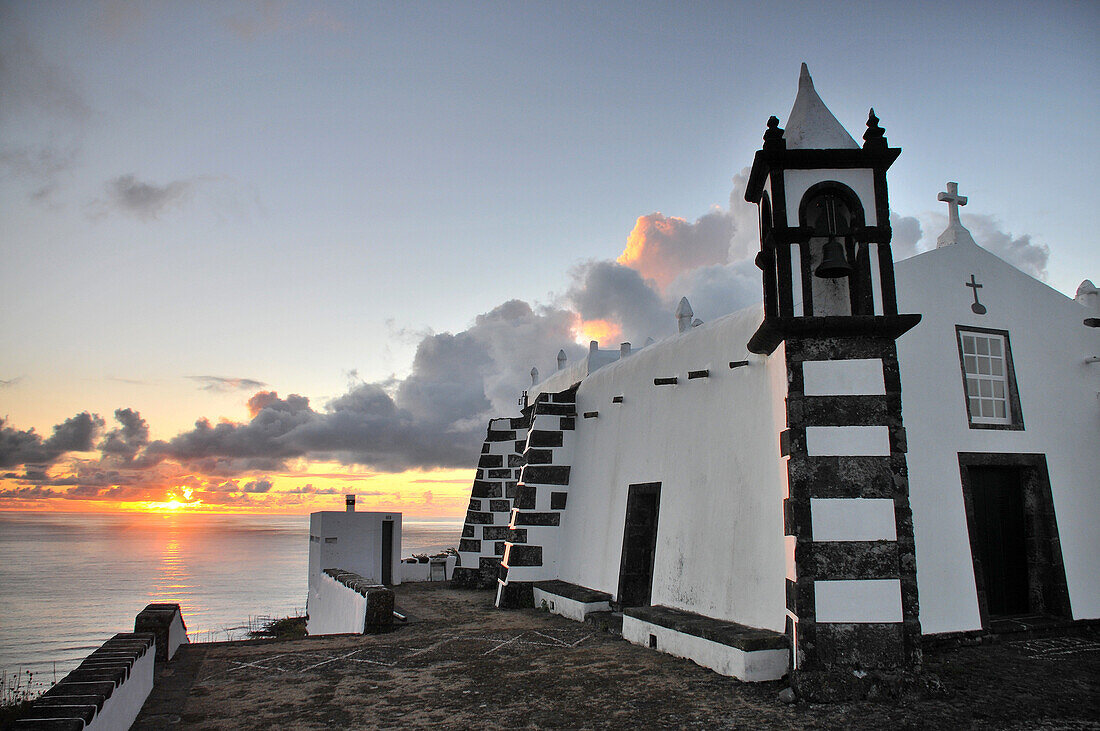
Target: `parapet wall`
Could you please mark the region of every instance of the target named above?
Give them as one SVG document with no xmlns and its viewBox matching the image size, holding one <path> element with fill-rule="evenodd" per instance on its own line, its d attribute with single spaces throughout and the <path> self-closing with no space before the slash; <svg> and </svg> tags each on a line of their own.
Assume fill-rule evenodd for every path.
<svg viewBox="0 0 1100 731">
<path fill-rule="evenodd" d="M 393 627 L 394 595 L 392 590 L 364 579 L 360 575 L 338 569 L 325 569 L 320 580 L 311 591 L 307 600 L 307 631 L 309 635 L 346 634 L 357 634 L 383 632 Z"/>
<path fill-rule="evenodd" d="M 155 664 L 162 658 L 169 659 L 180 645 L 188 642 L 179 604 L 150 604 L 137 617 L 134 625 L 147 627 L 149 631 L 116 634 L 84 659 L 81 664 L 36 700 L 26 716 L 13 724 L 13 729 L 93 729 L 104 731 L 130 728 L 153 688 Z"/>
</svg>

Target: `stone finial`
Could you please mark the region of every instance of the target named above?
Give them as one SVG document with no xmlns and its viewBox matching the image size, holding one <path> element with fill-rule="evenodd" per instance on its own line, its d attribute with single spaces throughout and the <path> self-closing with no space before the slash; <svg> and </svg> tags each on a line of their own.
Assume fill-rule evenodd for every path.
<svg viewBox="0 0 1100 731">
<path fill-rule="evenodd" d="M 599 344 L 597 340 L 591 340 L 589 346 L 589 352 L 594 353 L 598 352 Z"/>
<path fill-rule="evenodd" d="M 627 342 L 620 343 L 620 358 L 624 358 L 630 355 L 631 351 L 631 343 Z"/>
<path fill-rule="evenodd" d="M 537 367 L 532 367 L 530 374 L 532 386 L 538 383 L 539 372 Z"/>
<path fill-rule="evenodd" d="M 773 115 L 767 120 L 767 127 L 763 137 L 764 142 L 763 149 L 768 150 L 777 149 L 781 150 L 786 148 L 786 143 L 783 136 L 784 130 L 779 127 L 779 121 L 777 117 Z"/>
<path fill-rule="evenodd" d="M 703 324 L 703 321 L 699 318 L 695 318 L 691 323 L 691 327 L 693 328 L 698 327 Z"/>
<path fill-rule="evenodd" d="M 567 356 L 564 349 L 560 349 L 557 355 L 557 367 L 559 371 L 564 368 L 567 361 Z"/>
<path fill-rule="evenodd" d="M 647 337 L 647 338 L 643 345 L 643 348 L 653 344 L 656 341 L 651 337 Z"/>
<path fill-rule="evenodd" d="M 1076 291 L 1075 300 L 1082 305 L 1091 310 L 1100 310 L 1100 290 L 1088 279 L 1084 279 Z"/>
<path fill-rule="evenodd" d="M 691 321 L 694 314 L 687 298 L 682 297 L 676 309 L 675 314 L 677 319 L 678 331 L 682 333 L 691 328 Z"/>
<path fill-rule="evenodd" d="M 879 119 L 875 114 L 873 107 L 869 111 L 867 123 L 867 128 L 863 136 L 864 142 L 864 149 L 884 149 L 888 146 L 885 136 L 885 131 L 879 124 Z"/>
<path fill-rule="evenodd" d="M 958 207 L 967 205 L 968 196 L 958 195 L 958 182 L 947 182 L 947 192 L 940 192 L 936 199 L 949 204 L 949 218 L 948 227 L 940 235 L 937 240 L 937 248 L 958 244 L 976 244 L 971 234 L 961 223 Z"/>
</svg>

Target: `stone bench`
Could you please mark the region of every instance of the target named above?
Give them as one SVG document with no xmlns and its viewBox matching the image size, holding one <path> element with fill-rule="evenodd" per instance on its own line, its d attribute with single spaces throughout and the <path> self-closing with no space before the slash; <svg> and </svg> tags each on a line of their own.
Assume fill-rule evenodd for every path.
<svg viewBox="0 0 1100 731">
<path fill-rule="evenodd" d="M 21 730 L 86 729 L 108 730 L 129 728 L 137 716 L 153 686 L 156 649 L 156 639 L 154 633 L 119 633 L 92 653 L 76 668 L 36 700 L 24 717 L 14 723 L 12 728 Z"/>
<path fill-rule="evenodd" d="M 536 582 L 533 586 L 533 601 L 536 608 L 543 606 L 544 601 L 547 609 L 552 613 L 583 622 L 590 613 L 610 610 L 611 595 L 607 593 L 559 580 Z"/>
<path fill-rule="evenodd" d="M 664 606 L 624 607 L 622 637 L 635 644 L 646 646 L 680 657 L 686 658 L 721 674 L 752 682 L 778 679 L 787 673 L 789 660 L 789 642 L 786 635 L 774 631 L 746 626 Z"/>
</svg>

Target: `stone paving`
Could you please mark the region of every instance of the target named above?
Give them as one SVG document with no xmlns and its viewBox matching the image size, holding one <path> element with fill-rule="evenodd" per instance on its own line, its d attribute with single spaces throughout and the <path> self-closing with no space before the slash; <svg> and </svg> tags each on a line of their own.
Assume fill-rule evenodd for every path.
<svg viewBox="0 0 1100 731">
<path fill-rule="evenodd" d="M 778 699 L 785 682 L 746 684 L 716 674 L 687 661 L 632 645 L 594 628 L 535 610 L 502 611 L 491 608 L 492 593 L 451 589 L 440 583 L 398 586 L 397 603 L 413 618 L 409 625 L 389 634 L 188 645 L 161 672 L 156 686 L 134 728 L 147 729 L 587 728 L 906 729 L 929 728 L 1100 729 L 1100 636 L 1065 637 L 936 650 L 926 654 L 924 690 L 897 698 L 834 705 L 784 704 Z"/>
</svg>

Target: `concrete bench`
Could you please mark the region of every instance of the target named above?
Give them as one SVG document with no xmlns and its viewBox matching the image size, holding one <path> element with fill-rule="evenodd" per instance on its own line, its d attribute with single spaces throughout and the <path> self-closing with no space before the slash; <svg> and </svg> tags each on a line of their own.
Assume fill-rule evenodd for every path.
<svg viewBox="0 0 1100 731">
<path fill-rule="evenodd" d="M 724 675 L 734 677 L 744 681 L 765 681 L 778 679 L 787 673 L 789 660 L 789 642 L 786 635 L 774 631 L 746 626 L 664 606 L 623 608 L 623 638 L 635 644 L 646 646 L 680 657 L 684 657 Z"/>
<path fill-rule="evenodd" d="M 533 586 L 533 601 L 536 608 L 543 606 L 543 601 L 548 611 L 574 620 L 583 622 L 590 613 L 610 610 L 611 595 L 607 593 L 559 580 L 536 582 Z"/>
</svg>

